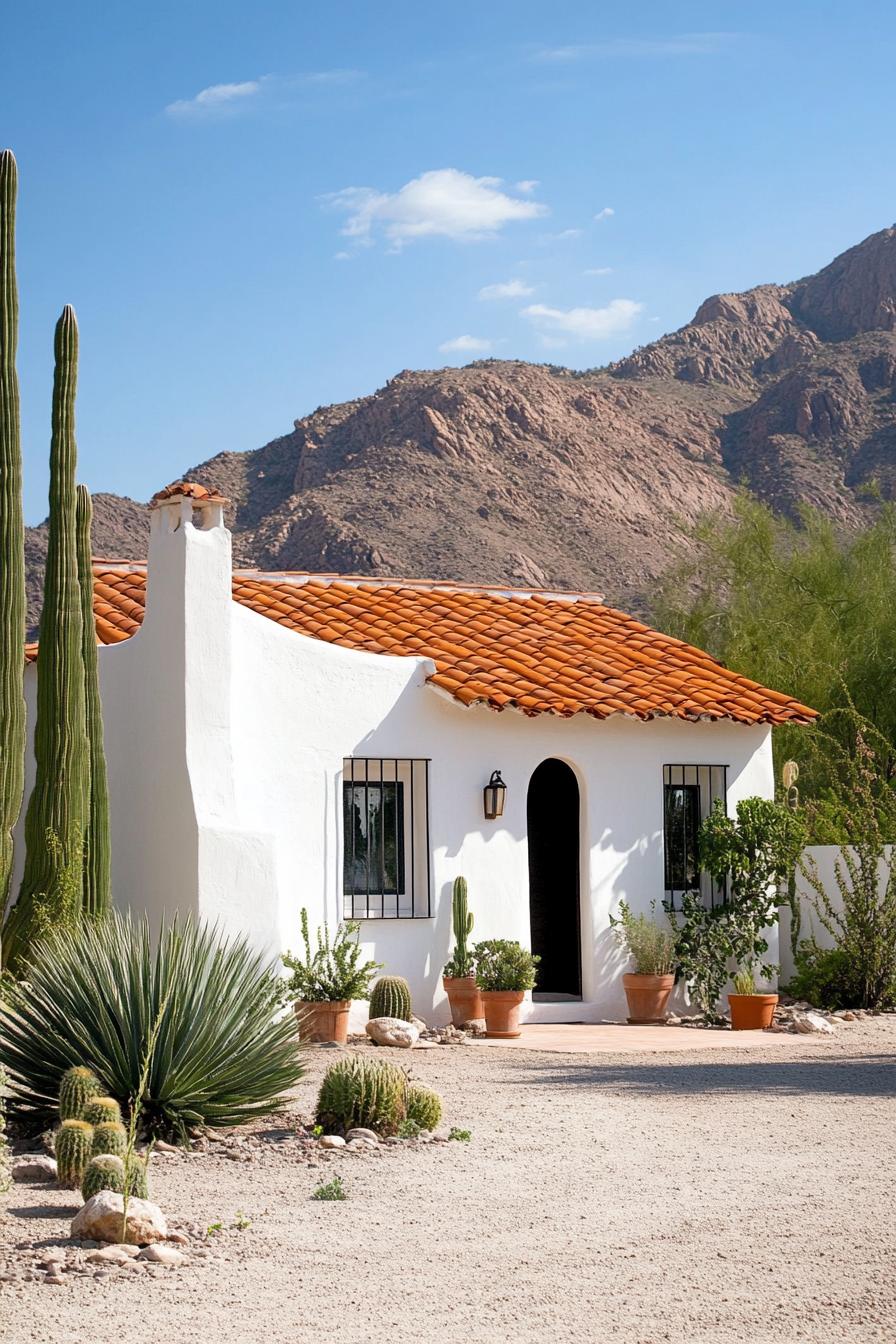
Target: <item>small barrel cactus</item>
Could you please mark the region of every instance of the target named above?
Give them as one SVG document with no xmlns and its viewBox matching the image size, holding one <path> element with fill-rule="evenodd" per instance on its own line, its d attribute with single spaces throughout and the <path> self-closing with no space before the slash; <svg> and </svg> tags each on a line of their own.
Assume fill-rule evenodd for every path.
<svg viewBox="0 0 896 1344">
<path fill-rule="evenodd" d="M 417 1084 L 413 1084 L 408 1088 L 407 1103 L 407 1119 L 419 1125 L 421 1130 L 433 1131 L 440 1122 L 442 1114 L 442 1105 L 441 1100 L 437 1093 L 430 1088 Z"/>
<path fill-rule="evenodd" d="M 81 1119 L 65 1119 L 56 1134 L 54 1147 L 57 1164 L 57 1174 L 59 1185 L 68 1188 L 76 1188 L 80 1185 L 92 1154 L 93 1127 Z"/>
<path fill-rule="evenodd" d="M 127 1150 L 127 1133 L 121 1122 L 105 1121 L 97 1124 L 94 1128 L 92 1150 L 93 1156 L 112 1154 L 123 1158 Z"/>
<path fill-rule="evenodd" d="M 404 1021 L 410 1021 L 412 1016 L 410 987 L 407 980 L 398 976 L 381 977 L 375 984 L 370 999 L 370 1018 L 390 1017 Z"/>
<path fill-rule="evenodd" d="M 81 1186 L 82 1197 L 87 1201 L 102 1190 L 108 1190 L 120 1194 L 124 1194 L 126 1165 L 123 1157 L 113 1154 L 102 1154 L 92 1158 L 86 1170 Z M 146 1163 L 141 1159 L 134 1157 L 131 1161 L 130 1196 L 147 1200 L 149 1196 Z"/>
<path fill-rule="evenodd" d="M 61 1078 L 59 1092 L 59 1112 L 60 1120 L 83 1119 L 88 1103 L 101 1092 L 101 1085 L 95 1074 L 88 1067 L 76 1066 L 66 1071 Z"/>
<path fill-rule="evenodd" d="M 401 1068 L 387 1061 L 373 1061 L 357 1055 L 338 1061 L 329 1067 L 323 1079 L 318 1096 L 316 1121 L 328 1131 L 339 1129 L 344 1131 L 358 1127 L 369 1128 L 384 1136 L 394 1134 L 405 1117 L 408 1086 L 407 1076 Z"/>
<path fill-rule="evenodd" d="M 97 1126 L 107 1123 L 120 1123 L 122 1118 L 119 1104 L 114 1098 L 96 1096 L 85 1107 L 83 1118 L 92 1125 Z"/>
<path fill-rule="evenodd" d="M 102 1190 L 107 1190 L 120 1194 L 124 1192 L 125 1167 L 121 1156 L 106 1153 L 93 1157 L 88 1164 L 81 1185 L 81 1193 L 85 1202 Z"/>
</svg>

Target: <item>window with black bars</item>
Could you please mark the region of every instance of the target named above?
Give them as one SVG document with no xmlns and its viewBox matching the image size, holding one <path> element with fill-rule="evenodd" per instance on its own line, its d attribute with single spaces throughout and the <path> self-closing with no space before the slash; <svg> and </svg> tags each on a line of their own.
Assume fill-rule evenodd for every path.
<svg viewBox="0 0 896 1344">
<path fill-rule="evenodd" d="M 717 881 L 699 867 L 698 836 L 700 826 L 718 798 L 727 804 L 727 765 L 690 765 L 680 764 L 663 766 L 664 842 L 664 877 L 666 906 L 672 910 L 680 910 L 683 891 L 697 891 L 707 906 L 714 907 L 727 901 L 727 881 Z"/>
<path fill-rule="evenodd" d="M 342 798 L 343 829 L 342 842 L 343 915 L 345 919 L 431 918 L 431 882 L 429 848 L 429 760 L 420 758 L 346 758 L 343 765 Z"/>
</svg>

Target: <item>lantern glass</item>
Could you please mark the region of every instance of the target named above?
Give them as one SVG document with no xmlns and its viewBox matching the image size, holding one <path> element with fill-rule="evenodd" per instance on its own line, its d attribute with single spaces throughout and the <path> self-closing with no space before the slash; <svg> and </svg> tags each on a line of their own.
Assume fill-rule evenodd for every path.
<svg viewBox="0 0 896 1344">
<path fill-rule="evenodd" d="M 499 771 L 495 770 L 483 791 L 484 799 L 484 815 L 487 820 L 493 820 L 503 815 L 507 787 L 503 780 Z"/>
</svg>

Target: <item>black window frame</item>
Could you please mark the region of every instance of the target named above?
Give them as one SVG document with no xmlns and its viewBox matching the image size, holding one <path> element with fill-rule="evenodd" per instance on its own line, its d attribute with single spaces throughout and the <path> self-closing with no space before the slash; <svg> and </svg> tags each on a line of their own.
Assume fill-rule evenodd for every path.
<svg viewBox="0 0 896 1344">
<path fill-rule="evenodd" d="M 727 764 L 664 764 L 663 769 L 663 877 L 665 893 L 664 904 L 671 911 L 681 910 L 681 898 L 685 891 L 696 891 L 710 908 L 728 903 L 728 878 L 719 881 L 697 866 L 695 819 L 693 801 L 682 811 L 681 868 L 672 870 L 677 857 L 672 849 L 669 822 L 669 797 L 674 791 L 687 790 L 687 797 L 696 801 L 697 830 L 717 800 L 721 800 L 727 809 Z M 680 884 L 673 880 L 678 877 L 694 879 Z M 693 856 L 693 868 L 688 863 L 689 853 Z"/>
<path fill-rule="evenodd" d="M 352 920 L 432 918 L 432 894 L 429 819 L 429 758 L 346 757 L 344 761 L 340 792 L 342 851 L 340 867 L 343 918 Z M 351 815 L 358 806 L 369 819 L 371 815 L 371 794 L 381 800 L 379 816 L 392 815 L 381 827 L 361 826 L 366 851 L 361 864 L 358 860 L 359 829 Z M 393 800 L 391 809 L 385 804 L 390 795 Z M 355 802 L 361 790 L 362 802 Z"/>
</svg>

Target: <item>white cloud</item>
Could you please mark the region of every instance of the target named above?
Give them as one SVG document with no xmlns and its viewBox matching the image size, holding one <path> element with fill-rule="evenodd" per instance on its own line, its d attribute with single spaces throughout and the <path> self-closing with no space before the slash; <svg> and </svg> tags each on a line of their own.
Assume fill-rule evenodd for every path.
<svg viewBox="0 0 896 1344">
<path fill-rule="evenodd" d="M 477 298 L 481 300 L 493 300 L 526 297 L 534 293 L 534 287 L 521 279 L 513 279 L 507 282 L 490 284 L 483 287 L 478 291 Z"/>
<path fill-rule="evenodd" d="M 588 268 L 584 270 L 583 274 L 587 276 L 597 277 L 606 276 L 613 274 L 613 267 L 606 267 Z"/>
<path fill-rule="evenodd" d="M 441 352 L 484 352 L 493 348 L 494 343 L 491 339 L 480 338 L 465 334 L 444 342 L 438 347 Z"/>
<path fill-rule="evenodd" d="M 601 209 L 594 217 L 595 222 L 600 222 L 614 216 L 615 210 L 611 207 L 608 206 Z"/>
<path fill-rule="evenodd" d="M 516 190 L 524 194 L 531 194 L 540 184 L 538 180 L 530 179 L 520 181 L 515 184 Z"/>
<path fill-rule="evenodd" d="M 259 79 L 236 83 L 224 83 L 210 86 L 202 90 L 192 98 L 173 102 L 165 108 L 167 115 L 175 117 L 204 116 L 217 114 L 230 109 L 235 104 L 254 97 L 259 94 L 265 81 L 264 77 Z"/>
<path fill-rule="evenodd" d="M 378 232 L 382 232 L 394 252 L 420 237 L 440 236 L 463 241 L 474 241 L 496 236 L 507 223 L 537 218 L 547 213 L 547 206 L 512 196 L 502 189 L 502 180 L 494 177 L 476 177 L 452 168 L 427 171 L 392 193 L 383 192 L 367 187 L 350 187 L 324 198 L 327 204 L 346 213 L 348 218 L 341 232 L 359 245 L 370 245 Z"/>
<path fill-rule="evenodd" d="M 290 76 L 267 75 L 243 82 L 217 84 L 207 87 L 191 98 L 178 100 L 166 106 L 165 114 L 177 119 L 209 119 L 232 116 L 255 105 L 263 95 L 275 95 L 280 101 L 295 98 L 300 92 L 352 84 L 363 78 L 363 72 L 349 69 L 337 70 L 298 73 Z"/>
<path fill-rule="evenodd" d="M 681 34 L 663 38 L 615 38 L 593 43 L 574 44 L 538 48 L 531 55 L 532 60 L 545 63 L 566 64 L 602 57 L 664 58 L 714 54 L 735 41 L 739 35 L 732 32 L 698 32 Z"/>
<path fill-rule="evenodd" d="M 551 338 L 561 334 L 583 341 L 597 340 L 627 332 L 643 309 L 643 305 L 632 300 L 620 298 L 613 300 L 603 308 L 581 307 L 564 310 L 541 304 L 530 305 L 522 310 L 522 315 L 530 319 L 544 336 Z"/>
</svg>

